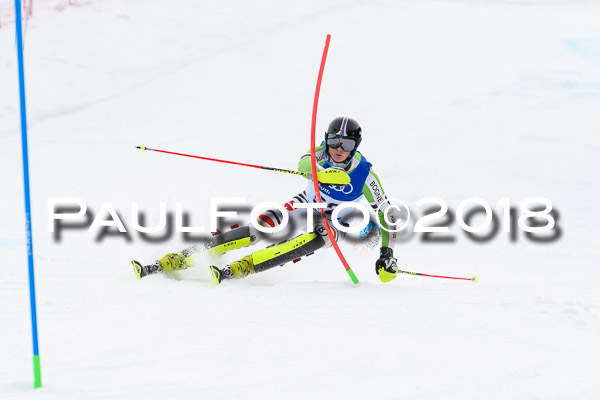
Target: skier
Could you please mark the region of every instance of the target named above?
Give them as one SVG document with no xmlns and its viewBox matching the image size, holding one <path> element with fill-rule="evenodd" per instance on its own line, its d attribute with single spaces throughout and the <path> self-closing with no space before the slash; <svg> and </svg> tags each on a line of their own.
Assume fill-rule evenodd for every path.
<svg viewBox="0 0 600 400">
<path fill-rule="evenodd" d="M 362 129 L 356 120 L 345 117 L 338 117 L 331 122 L 325 134 L 325 139 L 321 146 L 315 147 L 317 169 L 335 168 L 345 170 L 350 178 L 350 184 L 342 186 L 319 184 L 322 201 L 327 204 L 325 211 L 336 241 L 340 242 L 345 236 L 344 232 L 337 229 L 331 223 L 331 214 L 336 206 L 344 202 L 358 202 L 364 196 L 375 211 L 379 208 L 378 214 L 382 241 L 380 253 L 374 269 L 382 282 L 389 282 L 398 275 L 397 259 L 393 257 L 393 248 L 395 241 L 395 234 L 387 231 L 395 229 L 395 225 L 388 225 L 385 218 L 386 210 L 390 205 L 378 178 L 371 168 L 371 164 L 357 149 L 362 140 Z M 298 228 L 307 231 L 307 212 L 313 213 L 313 230 L 246 256 L 221 268 L 210 266 L 215 281 L 218 285 L 224 279 L 240 278 L 275 267 L 311 254 L 320 248 L 332 246 L 318 209 L 301 208 L 303 203 L 317 203 L 312 180 L 304 191 L 295 196 L 284 206 L 288 210 L 290 222 Z M 257 229 L 250 225 L 233 229 L 215 236 L 203 246 L 199 245 L 190 247 L 178 253 L 170 253 L 149 265 L 145 266 L 136 261 L 131 261 L 138 278 L 161 271 L 169 272 L 188 268 L 194 265 L 192 256 L 196 251 L 206 250 L 215 255 L 220 255 L 231 250 L 256 244 L 264 237 Z M 279 226 L 283 220 L 282 210 L 274 209 L 260 214 L 257 221 L 262 227 L 271 228 Z M 299 159 L 298 172 L 311 172 L 310 150 Z M 348 226 L 353 216 L 353 208 L 346 208 L 339 213 L 338 220 L 341 225 Z M 392 209 L 387 212 L 389 221 L 393 223 L 397 220 Z"/>
</svg>

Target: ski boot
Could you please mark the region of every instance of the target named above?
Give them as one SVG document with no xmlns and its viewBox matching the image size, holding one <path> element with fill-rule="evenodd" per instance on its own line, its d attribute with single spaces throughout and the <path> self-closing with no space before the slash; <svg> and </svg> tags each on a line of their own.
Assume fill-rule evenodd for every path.
<svg viewBox="0 0 600 400">
<path fill-rule="evenodd" d="M 223 279 L 237 279 L 245 277 L 250 274 L 255 273 L 253 259 L 251 254 L 242 258 L 241 260 L 233 262 L 220 269 L 215 266 L 210 266 L 213 278 L 216 284 L 220 284 Z"/>
<path fill-rule="evenodd" d="M 136 260 L 132 260 L 131 262 L 135 273 L 138 279 L 140 279 L 150 274 L 156 273 L 161 271 L 159 262 L 157 261 L 149 265 L 145 266 Z"/>
<path fill-rule="evenodd" d="M 164 256 L 150 265 L 144 266 L 137 261 L 133 260 L 132 265 L 136 276 L 140 279 L 150 274 L 161 272 L 173 272 L 171 271 L 186 269 L 194 265 L 193 259 L 190 257 L 184 257 L 183 252 L 177 253 L 170 253 Z"/>
</svg>

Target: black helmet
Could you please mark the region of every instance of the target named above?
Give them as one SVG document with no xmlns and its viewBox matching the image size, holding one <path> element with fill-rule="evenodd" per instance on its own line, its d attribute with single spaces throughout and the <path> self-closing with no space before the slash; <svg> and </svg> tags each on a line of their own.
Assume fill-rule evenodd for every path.
<svg viewBox="0 0 600 400">
<path fill-rule="evenodd" d="M 357 148 L 361 142 L 362 139 L 361 128 L 356 120 L 346 117 L 338 117 L 333 120 L 325 133 L 326 154 L 331 143 L 331 139 L 337 139 L 339 144 L 333 148 L 341 145 L 344 150 L 351 152 L 350 159 L 355 153 Z M 354 143 L 353 144 L 347 139 L 351 139 Z M 351 145 L 353 148 L 348 149 Z"/>
</svg>

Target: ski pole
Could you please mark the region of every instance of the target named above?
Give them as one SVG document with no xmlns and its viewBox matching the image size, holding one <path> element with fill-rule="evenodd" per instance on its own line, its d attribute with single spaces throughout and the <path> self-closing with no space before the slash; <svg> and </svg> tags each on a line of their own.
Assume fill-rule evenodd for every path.
<svg viewBox="0 0 600 400">
<path fill-rule="evenodd" d="M 145 152 L 145 150 L 193 158 L 237 165 L 280 172 L 293 174 L 303 176 L 312 179 L 312 174 L 310 173 L 283 169 L 238 162 L 200 156 L 174 152 L 163 150 L 150 148 L 143 145 L 135 147 L 141 150 Z M 338 169 L 330 168 L 317 172 L 317 178 L 321 183 L 328 184 L 345 186 L 350 182 L 350 178 L 346 172 Z"/>
<path fill-rule="evenodd" d="M 433 275 L 421 273 L 406 271 L 399 270 L 400 273 L 413 275 L 430 277 L 439 278 L 451 279 L 460 280 L 465 280 L 472 281 L 476 283 L 479 282 L 478 277 L 474 275 L 470 278 L 458 277 L 454 277 L 438 275 Z"/>
</svg>

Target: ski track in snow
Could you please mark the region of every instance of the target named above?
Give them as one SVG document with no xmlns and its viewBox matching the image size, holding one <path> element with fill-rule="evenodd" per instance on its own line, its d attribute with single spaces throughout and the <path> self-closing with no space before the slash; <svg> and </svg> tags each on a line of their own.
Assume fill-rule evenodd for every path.
<svg viewBox="0 0 600 400">
<path fill-rule="evenodd" d="M 0 399 L 248 398 L 277 399 L 335 398 L 420 399 L 595 399 L 598 393 L 600 314 L 596 200 L 600 194 L 598 174 L 600 75 L 599 2 L 526 1 L 308 2 L 292 5 L 269 1 L 218 3 L 107 0 L 60 11 L 41 10 L 27 24 L 26 63 L 33 229 L 43 390 L 31 391 L 31 341 L 23 207 L 18 95 L 14 34 L 11 27 L 0 29 L 0 171 L 1 205 L 0 258 L 5 266 L 0 277 Z M 165 202 L 171 212 L 180 201 L 191 214 L 191 223 L 208 227 L 210 197 L 246 196 L 249 205 L 265 201 L 287 201 L 304 187 L 305 181 L 296 177 L 134 150 L 135 144 L 292 170 L 308 146 L 311 110 L 318 65 L 326 33 L 333 34 L 319 105 L 317 135 L 337 115 L 352 115 L 366 132 L 360 149 L 374 166 L 388 195 L 405 200 L 420 216 L 416 201 L 429 196 L 442 197 L 454 211 L 464 198 L 481 196 L 498 211 L 497 201 L 508 196 L 516 206 L 526 197 L 546 196 L 560 213 L 561 239 L 547 244 L 534 244 L 520 231 L 514 243 L 502 231 L 484 245 L 472 241 L 452 223 L 453 243 L 427 244 L 417 235 L 396 244 L 395 253 L 403 270 L 480 278 L 479 284 L 403 275 L 385 286 L 373 272 L 379 248 L 361 250 L 349 242 L 341 245 L 361 283 L 353 286 L 333 251 L 325 250 L 296 263 L 215 287 L 205 267 L 135 280 L 128 260 L 147 262 L 190 245 L 179 234 L 162 243 L 147 243 L 132 231 L 129 238 L 110 236 L 101 240 L 85 230 L 65 230 L 59 243 L 47 229 L 48 197 L 81 197 L 96 214 L 103 202 L 111 202 L 131 229 L 131 202 L 138 202 L 150 224 L 158 223 L 158 202 Z M 199 254 L 197 264 L 227 263 L 248 253 L 244 248 L 215 261 Z"/>
</svg>

